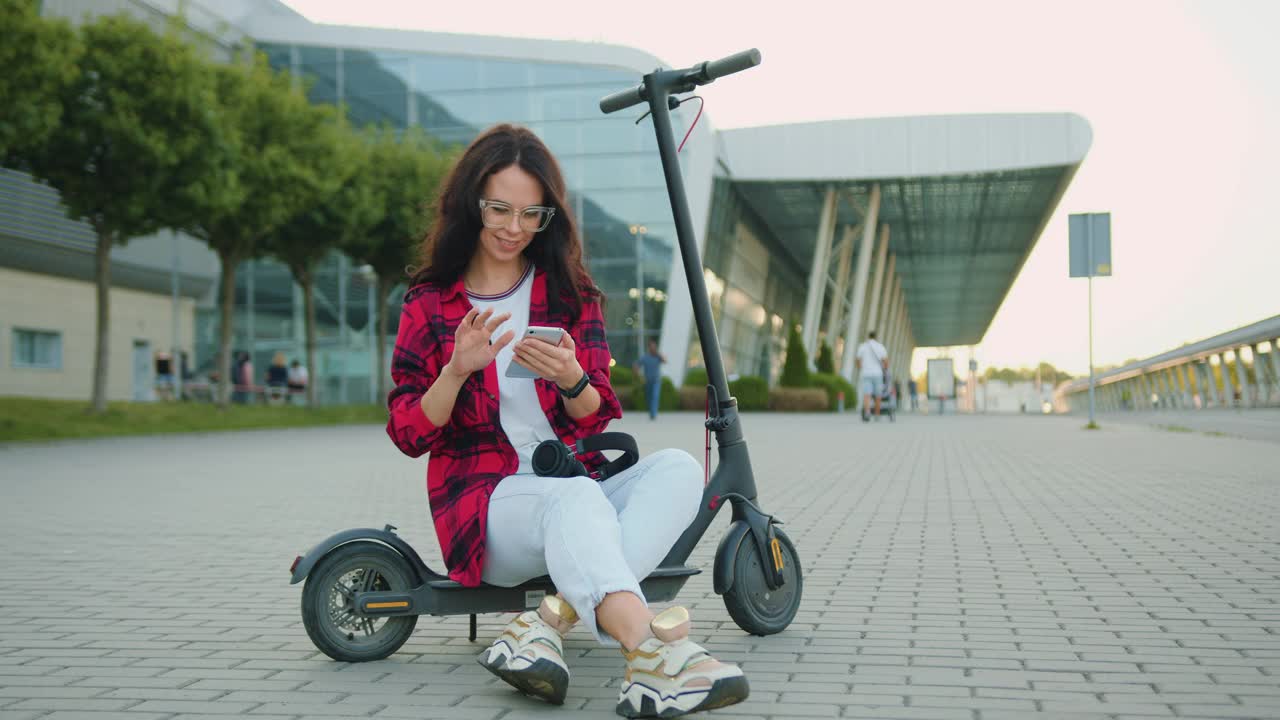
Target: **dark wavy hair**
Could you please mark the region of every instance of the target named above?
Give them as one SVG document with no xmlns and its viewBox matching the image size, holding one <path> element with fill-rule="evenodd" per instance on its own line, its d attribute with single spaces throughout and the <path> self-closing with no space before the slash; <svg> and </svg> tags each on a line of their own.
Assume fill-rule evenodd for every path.
<svg viewBox="0 0 1280 720">
<path fill-rule="evenodd" d="M 435 221 L 421 243 L 421 266 L 412 273 L 412 284 L 428 283 L 443 287 L 457 283 L 478 248 L 482 227 L 479 203 L 485 184 L 490 176 L 510 166 L 517 166 L 538 180 L 543 190 L 543 204 L 555 207 L 555 214 L 546 228 L 536 234 L 522 253 L 546 275 L 548 301 L 552 312 L 569 310 L 579 313 L 583 301 L 602 297 L 584 265 L 582 245 L 575 220 L 568 208 L 565 182 L 558 163 L 544 143 L 529 129 L 509 124 L 500 124 L 488 129 L 473 141 L 457 162 L 443 183 L 436 205 Z"/>
</svg>

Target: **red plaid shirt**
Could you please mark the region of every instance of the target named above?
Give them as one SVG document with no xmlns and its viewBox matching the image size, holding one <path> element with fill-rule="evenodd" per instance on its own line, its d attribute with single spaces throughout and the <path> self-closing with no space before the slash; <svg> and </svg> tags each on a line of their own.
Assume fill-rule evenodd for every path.
<svg viewBox="0 0 1280 720">
<path fill-rule="evenodd" d="M 470 376 L 459 391 L 449 423 L 436 427 L 425 415 L 419 401 L 452 356 L 456 327 L 471 308 L 461 279 L 449 288 L 420 284 L 406 292 L 392 364 L 392 373 L 396 386 L 389 395 L 388 435 L 401 451 L 414 458 L 430 452 L 427 468 L 427 491 L 436 531 L 450 578 L 467 587 L 481 584 L 489 497 L 500 481 L 518 470 L 518 455 L 503 431 L 499 418 L 499 388 L 495 363 Z M 553 317 L 548 306 L 545 275 L 538 269 L 533 279 L 529 324 L 567 328 L 575 341 L 577 359 L 602 399 L 597 412 L 576 420 L 568 414 L 554 382 L 534 379 L 540 404 L 557 436 L 567 444 L 603 431 L 611 419 L 621 417 L 621 407 L 609 381 L 610 354 L 599 302 L 584 300 L 580 314 L 574 318 L 568 310 Z M 593 471 L 605 458 L 598 454 L 581 456 L 585 465 Z"/>
</svg>

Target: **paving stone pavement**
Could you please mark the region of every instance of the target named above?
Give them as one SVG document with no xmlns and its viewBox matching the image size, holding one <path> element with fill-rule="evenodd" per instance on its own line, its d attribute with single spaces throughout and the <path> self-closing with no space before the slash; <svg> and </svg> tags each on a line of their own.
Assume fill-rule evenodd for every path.
<svg viewBox="0 0 1280 720">
<path fill-rule="evenodd" d="M 724 659 L 744 664 L 753 689 L 748 702 L 706 715 L 717 718 L 896 718 L 990 720 L 1009 718 L 1280 718 L 1280 444 L 1122 425 L 1084 432 L 1077 417 L 901 417 L 897 423 L 861 424 L 852 416 L 746 415 L 763 507 L 784 519 L 805 567 L 804 604 L 789 630 L 763 639 L 734 627 L 706 572 L 689 582 L 679 600 L 693 609 L 696 637 Z M 557 709 L 520 696 L 472 662 L 507 617 L 482 615 L 479 644 L 466 641 L 466 618 L 423 618 L 405 648 L 385 661 L 356 665 L 333 662 L 315 650 L 299 622 L 299 587 L 288 585 L 287 568 L 296 553 L 338 529 L 391 522 L 433 565 L 439 562 L 424 495 L 423 462 L 401 457 L 375 426 L 139 438 L 0 447 L 0 719 L 132 718 L 451 718 L 612 717 L 622 659 L 575 629 L 565 645 L 573 676 L 568 703 Z M 640 416 L 614 425 L 637 435 L 643 450 L 679 445 L 702 458 L 701 417 L 673 413 L 652 424 Z M 724 521 L 710 531 L 690 561 L 708 570 Z"/>
<path fill-rule="evenodd" d="M 1280 443 L 1280 408 L 1267 407 L 1243 409 L 1165 409 L 1154 411 L 1115 411 L 1097 414 L 1097 420 L 1102 423 L 1147 425 L 1170 432 L 1199 433 L 1217 436 L 1227 436 Z M 1075 413 L 1083 421 L 1088 417 L 1082 413 Z"/>
</svg>

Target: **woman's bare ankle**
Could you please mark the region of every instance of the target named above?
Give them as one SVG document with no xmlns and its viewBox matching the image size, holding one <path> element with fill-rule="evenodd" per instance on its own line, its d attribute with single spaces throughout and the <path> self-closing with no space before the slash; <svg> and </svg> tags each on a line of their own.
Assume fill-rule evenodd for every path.
<svg viewBox="0 0 1280 720">
<path fill-rule="evenodd" d="M 639 597 L 629 592 L 608 593 L 596 609 L 597 622 L 600 628 L 616 640 L 628 651 L 633 651 L 652 635 L 649 625 L 654 616 Z"/>
</svg>

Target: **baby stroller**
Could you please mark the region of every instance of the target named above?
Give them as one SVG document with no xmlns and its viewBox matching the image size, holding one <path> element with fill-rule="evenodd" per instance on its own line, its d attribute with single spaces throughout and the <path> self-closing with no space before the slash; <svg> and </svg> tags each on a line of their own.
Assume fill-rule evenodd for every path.
<svg viewBox="0 0 1280 720">
<path fill-rule="evenodd" d="M 886 369 L 884 373 L 884 381 L 880 398 L 880 414 L 888 417 L 891 422 L 896 422 L 897 396 L 897 389 L 891 373 Z M 868 421 L 873 413 L 873 406 L 862 408 L 862 421 Z"/>
</svg>

